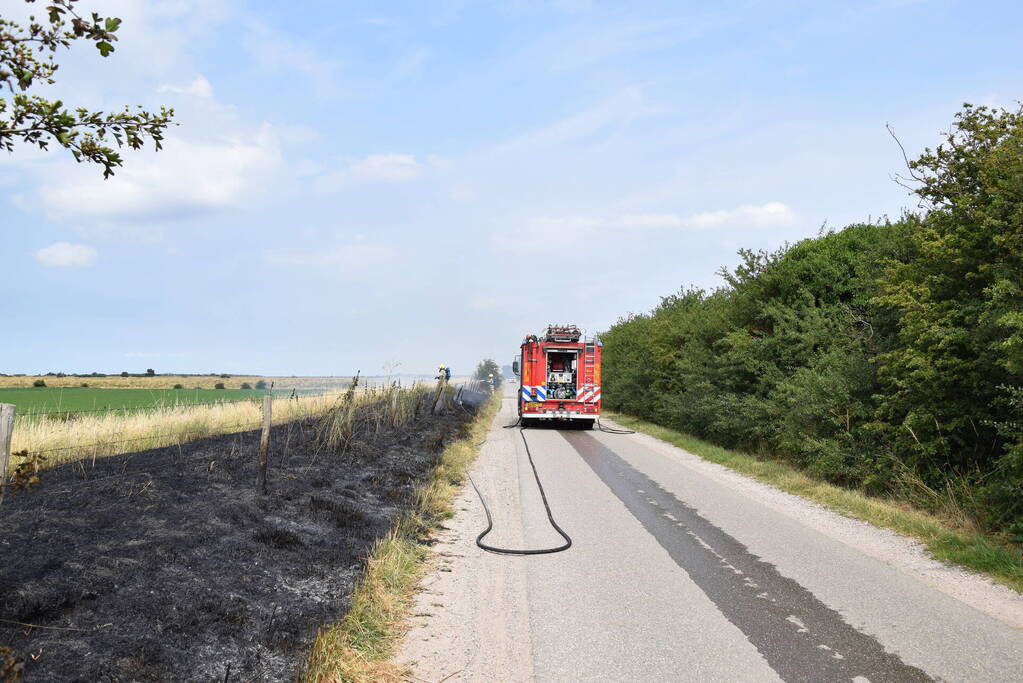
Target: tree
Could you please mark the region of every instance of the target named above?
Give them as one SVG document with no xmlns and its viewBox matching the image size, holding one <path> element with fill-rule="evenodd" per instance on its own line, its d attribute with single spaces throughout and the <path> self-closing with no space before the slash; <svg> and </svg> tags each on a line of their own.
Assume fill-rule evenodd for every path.
<svg viewBox="0 0 1023 683">
<path fill-rule="evenodd" d="M 129 377 L 129 373 L 126 371 L 122 371 L 121 376 L 122 377 Z"/>
<path fill-rule="evenodd" d="M 879 358 L 879 373 L 885 390 L 884 417 L 901 428 L 899 434 L 905 446 L 939 469 L 953 468 L 963 472 L 987 465 L 1004 450 L 1005 438 L 992 424 L 1009 418 L 1006 386 L 1023 386 L 1023 117 L 1023 110 L 1013 112 L 966 105 L 958 114 L 943 143 L 908 163 L 916 193 L 929 210 L 913 237 L 915 252 L 911 259 L 893 261 L 885 274 L 878 302 L 897 313 L 900 345 Z"/>
<path fill-rule="evenodd" d="M 155 375 L 155 370 L 151 368 L 146 370 L 146 375 L 150 377 L 156 376 Z"/>
<path fill-rule="evenodd" d="M 121 19 L 105 18 L 93 12 L 84 18 L 76 9 L 77 0 L 48 0 L 45 21 L 31 16 L 27 27 L 0 16 L 0 92 L 9 91 L 9 97 L 0 97 L 0 148 L 10 152 L 21 144 L 47 149 L 52 142 L 70 150 L 75 160 L 102 164 L 104 179 L 113 175 L 113 169 L 122 165 L 122 157 L 109 143 L 140 150 L 148 139 L 160 151 L 164 131 L 171 123 L 173 110 L 162 106 L 157 114 L 128 106 L 117 112 L 91 111 L 83 107 L 67 108 L 61 100 L 50 101 L 40 96 L 27 93 L 34 85 L 54 83 L 59 66 L 56 61 L 57 50 L 70 48 L 74 41 L 92 42 L 103 58 L 113 52 Z M 24 0 L 32 5 L 36 0 Z"/>
<path fill-rule="evenodd" d="M 485 380 L 489 379 L 489 375 L 493 375 L 495 377 L 500 377 L 500 369 L 496 362 L 492 359 L 487 358 L 479 362 L 476 370 L 474 376 L 476 379 Z"/>
</svg>

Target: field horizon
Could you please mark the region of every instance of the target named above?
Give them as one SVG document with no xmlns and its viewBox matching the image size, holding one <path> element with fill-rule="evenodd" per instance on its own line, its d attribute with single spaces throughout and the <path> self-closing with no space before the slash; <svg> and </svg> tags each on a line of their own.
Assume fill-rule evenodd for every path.
<svg viewBox="0 0 1023 683">
<path fill-rule="evenodd" d="M 0 374 L 0 390 L 7 389 L 32 388 L 36 380 L 43 380 L 48 388 L 78 388 L 117 389 L 174 389 L 176 384 L 185 390 L 214 390 L 217 384 L 223 384 L 225 390 L 241 390 L 244 383 L 254 388 L 257 382 L 264 381 L 276 390 L 288 391 L 293 389 L 302 391 L 343 389 L 347 387 L 355 373 L 345 375 L 313 376 L 234 375 L 226 374 L 158 374 L 154 375 L 134 374 L 125 377 L 119 374 L 104 375 L 100 374 Z M 429 374 L 405 374 L 389 375 L 360 375 L 360 385 L 383 385 L 395 380 L 404 384 L 412 381 L 433 379 Z"/>
</svg>

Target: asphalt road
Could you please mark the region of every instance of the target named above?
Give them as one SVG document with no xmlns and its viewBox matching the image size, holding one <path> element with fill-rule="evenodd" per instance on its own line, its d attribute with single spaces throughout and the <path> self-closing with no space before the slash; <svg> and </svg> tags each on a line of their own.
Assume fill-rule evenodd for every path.
<svg viewBox="0 0 1023 683">
<path fill-rule="evenodd" d="M 1023 681 L 1023 600 L 1017 594 L 931 560 L 909 540 L 839 516 L 645 436 L 529 428 L 524 432 L 558 523 L 574 538 L 566 553 L 526 557 L 484 554 L 473 543 L 486 520 L 471 488 L 459 500 L 460 510 L 439 546 L 441 560 L 418 600 L 417 619 L 399 659 L 411 666 L 417 680 L 562 681 Z M 486 542 L 507 547 L 553 547 L 562 541 L 548 524 L 518 430 L 499 427 L 514 421 L 514 401 L 507 398 L 473 474 L 494 510 L 495 529 Z"/>
</svg>

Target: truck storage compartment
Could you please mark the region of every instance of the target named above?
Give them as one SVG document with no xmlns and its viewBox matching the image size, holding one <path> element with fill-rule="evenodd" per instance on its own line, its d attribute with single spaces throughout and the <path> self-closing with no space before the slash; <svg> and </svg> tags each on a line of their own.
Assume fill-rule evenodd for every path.
<svg viewBox="0 0 1023 683">
<path fill-rule="evenodd" d="M 577 399 L 578 381 L 578 351 L 547 351 L 547 399 L 572 400 Z"/>
</svg>

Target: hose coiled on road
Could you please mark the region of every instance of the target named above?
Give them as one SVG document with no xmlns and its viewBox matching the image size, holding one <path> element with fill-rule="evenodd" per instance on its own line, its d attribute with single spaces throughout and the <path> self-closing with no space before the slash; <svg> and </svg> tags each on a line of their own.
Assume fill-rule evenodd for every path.
<svg viewBox="0 0 1023 683">
<path fill-rule="evenodd" d="M 532 549 L 514 549 L 502 548 L 486 544 L 482 540 L 493 530 L 493 520 L 491 512 L 482 493 L 470 474 L 469 480 L 476 492 L 483 506 L 487 520 L 487 527 L 476 537 L 476 545 L 486 551 L 498 554 L 513 555 L 531 555 L 550 554 L 568 550 L 572 544 L 572 539 L 557 523 L 554 518 L 543 486 L 539 476 L 527 441 L 524 435 L 524 428 L 520 428 L 520 435 L 525 446 L 528 459 L 534 475 L 545 509 L 550 524 L 565 541 L 562 545 L 550 548 Z M 518 422 L 504 427 L 508 428 L 518 426 Z"/>
<path fill-rule="evenodd" d="M 529 555 L 550 554 L 564 551 L 570 548 L 572 544 L 572 539 L 557 523 L 553 517 L 552 512 L 525 436 L 520 416 L 514 423 L 502 427 L 506 429 L 519 427 L 522 440 L 526 449 L 528 459 L 543 502 L 548 519 L 551 525 L 566 542 L 562 545 L 550 548 L 534 549 L 514 549 L 502 548 L 486 544 L 482 540 L 493 530 L 493 520 L 491 512 L 481 491 L 470 475 L 468 477 L 484 509 L 487 520 L 487 527 L 476 537 L 476 545 L 486 551 L 498 554 L 515 555 Z M 599 431 L 612 434 L 635 434 L 633 430 L 609 428 L 602 425 L 598 419 L 595 424 Z"/>
</svg>

